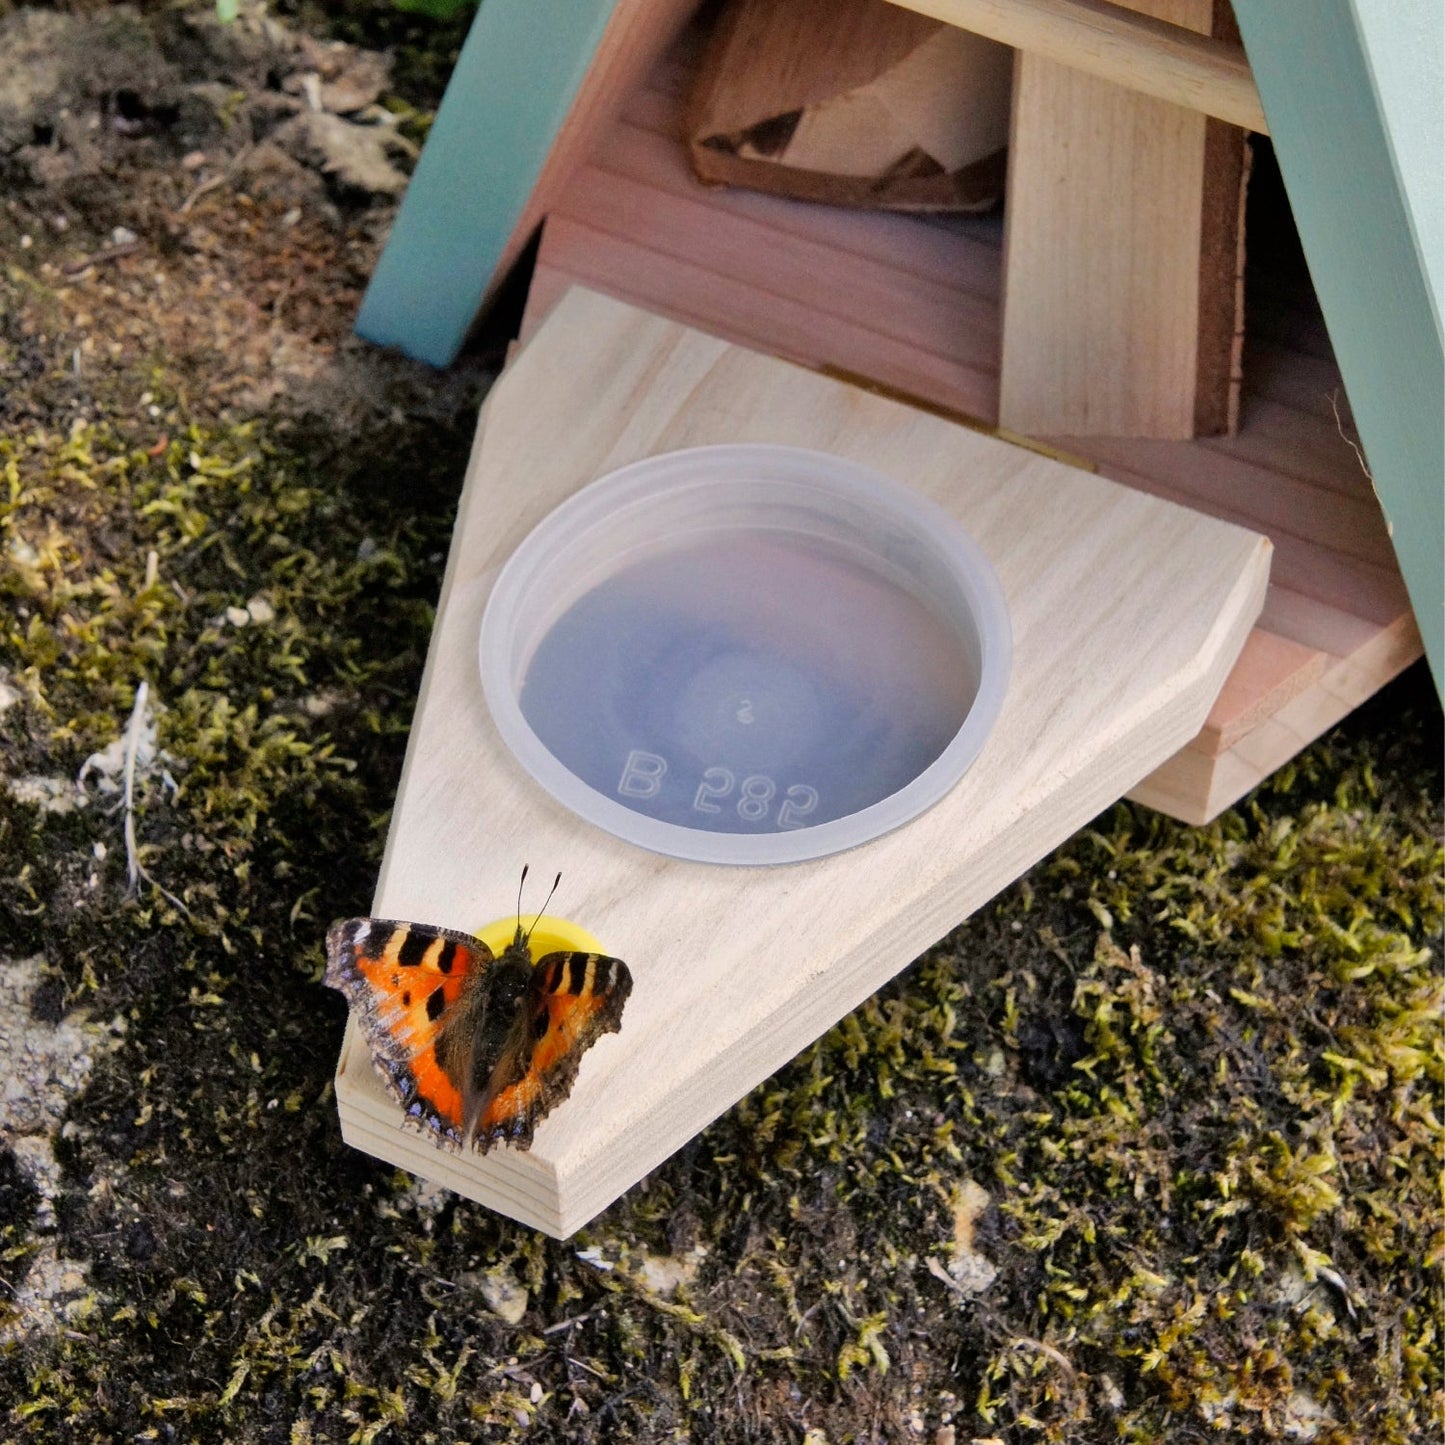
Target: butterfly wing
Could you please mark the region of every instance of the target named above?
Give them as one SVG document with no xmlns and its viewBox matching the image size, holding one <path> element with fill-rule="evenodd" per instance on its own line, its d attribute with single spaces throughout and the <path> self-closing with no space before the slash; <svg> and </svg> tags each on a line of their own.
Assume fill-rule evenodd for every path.
<svg viewBox="0 0 1445 1445">
<path fill-rule="evenodd" d="M 463 1140 L 463 1092 L 468 1055 L 456 1046 L 445 1025 L 458 1016 L 458 1007 L 495 961 L 486 943 L 465 933 L 392 920 L 357 918 L 335 922 L 328 931 L 325 982 L 347 996 L 380 1076 L 411 1119 L 454 1144 Z"/>
<path fill-rule="evenodd" d="M 556 952 L 537 962 L 503 1051 L 469 1118 L 466 1132 L 483 1153 L 497 1142 L 509 1142 L 523 1149 L 530 1145 L 536 1124 L 571 1092 L 583 1054 L 601 1034 L 619 1030 L 623 1009 L 633 987 L 627 965 L 619 959 L 583 952 Z"/>
</svg>

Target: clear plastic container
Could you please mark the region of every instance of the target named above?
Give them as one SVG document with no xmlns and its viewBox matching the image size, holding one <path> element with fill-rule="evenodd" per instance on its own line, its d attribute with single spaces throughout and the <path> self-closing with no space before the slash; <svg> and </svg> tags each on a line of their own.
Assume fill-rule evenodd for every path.
<svg viewBox="0 0 1445 1445">
<path fill-rule="evenodd" d="M 859 465 L 821 453 L 767 444 L 701 447 L 652 457 L 602 477 L 557 507 L 523 542 L 498 577 L 481 625 L 479 660 L 485 696 L 504 741 L 537 781 L 577 815 L 631 842 L 673 857 L 728 864 L 792 863 L 856 846 L 916 817 L 954 785 L 977 756 L 1002 704 L 1010 667 L 1011 639 L 1006 602 L 987 559 L 956 522 L 931 501 Z"/>
</svg>

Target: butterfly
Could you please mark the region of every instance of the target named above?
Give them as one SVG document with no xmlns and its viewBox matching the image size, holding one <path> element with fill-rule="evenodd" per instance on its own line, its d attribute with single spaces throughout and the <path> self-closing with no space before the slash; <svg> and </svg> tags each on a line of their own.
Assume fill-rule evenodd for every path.
<svg viewBox="0 0 1445 1445">
<path fill-rule="evenodd" d="M 583 1053 L 604 1033 L 617 1031 L 633 982 L 627 965 L 617 958 L 577 951 L 553 952 L 534 963 L 519 917 L 515 937 L 498 958 L 483 940 L 460 931 L 393 920 L 358 918 L 336 921 L 328 931 L 325 982 L 348 998 L 380 1076 L 409 1119 L 453 1147 L 470 1142 L 483 1153 L 499 1142 L 529 1148 L 536 1125 L 571 1092 Z"/>
</svg>

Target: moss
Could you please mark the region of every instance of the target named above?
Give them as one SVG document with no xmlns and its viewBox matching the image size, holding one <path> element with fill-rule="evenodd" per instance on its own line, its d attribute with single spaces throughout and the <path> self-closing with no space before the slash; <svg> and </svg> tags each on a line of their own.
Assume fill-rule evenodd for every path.
<svg viewBox="0 0 1445 1445">
<path fill-rule="evenodd" d="M 1187 829 L 1127 805 L 1111 811 L 716 1124 L 571 1246 L 552 1243 L 459 1201 L 422 1202 L 404 1179 L 339 1146 L 327 1085 L 340 1008 L 317 985 L 321 927 L 367 898 L 425 643 L 462 433 L 438 459 L 428 504 L 337 462 L 316 434 L 188 423 L 173 403 L 174 441 L 142 449 L 113 424 L 5 441 L 6 669 L 24 694 L 0 732 L 10 770 L 68 776 L 124 730 L 141 678 L 161 702 L 157 739 L 174 790 L 152 769 L 138 791 L 138 850 L 154 885 L 127 896 L 118 820 L 101 805 L 58 818 L 6 801 L 3 910 L 11 937 L 43 948 L 69 999 L 127 1015 L 127 1040 L 73 1110 L 62 1241 L 90 1266 L 96 1309 L 38 1360 L 4 1359 L 20 1437 L 241 1434 L 251 1438 L 493 1438 L 584 1423 L 599 1438 L 784 1438 L 807 1421 L 839 1440 L 950 1422 L 1013 1440 L 1285 1435 L 1417 1438 L 1440 1411 L 1440 869 L 1438 779 L 1382 757 L 1367 720 L 1207 829 Z M 980 1295 L 939 1283 L 965 1178 L 989 1193 L 973 1244 L 999 1271 Z M 701 1247 L 703 1264 L 674 1296 L 648 1284 L 643 1257 Z M 483 1284 L 496 1268 L 524 1283 L 529 1307 L 516 1327 L 489 1312 Z M 105 844 L 100 887 L 84 889 L 75 870 Z"/>
</svg>

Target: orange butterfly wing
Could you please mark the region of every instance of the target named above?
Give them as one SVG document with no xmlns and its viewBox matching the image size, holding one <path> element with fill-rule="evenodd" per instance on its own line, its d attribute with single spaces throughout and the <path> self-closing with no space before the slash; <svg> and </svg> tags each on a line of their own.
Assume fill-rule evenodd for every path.
<svg viewBox="0 0 1445 1445">
<path fill-rule="evenodd" d="M 468 989 L 477 985 L 494 962 L 494 955 L 483 941 L 461 932 L 390 920 L 357 918 L 335 922 L 328 932 L 325 982 L 346 995 L 383 1080 L 411 1119 L 455 1145 L 463 1142 L 463 1072 L 468 1060 L 448 1056 L 440 1023 Z"/>
<path fill-rule="evenodd" d="M 530 1144 L 536 1124 L 570 1093 L 583 1054 L 600 1035 L 620 1029 L 622 1011 L 633 987 L 630 972 L 622 960 L 583 952 L 559 952 L 548 955 L 536 964 L 511 1033 L 478 1103 L 476 1120 L 467 1122 L 477 1148 L 484 1152 L 496 1142 L 510 1142 L 523 1149 Z"/>
</svg>

